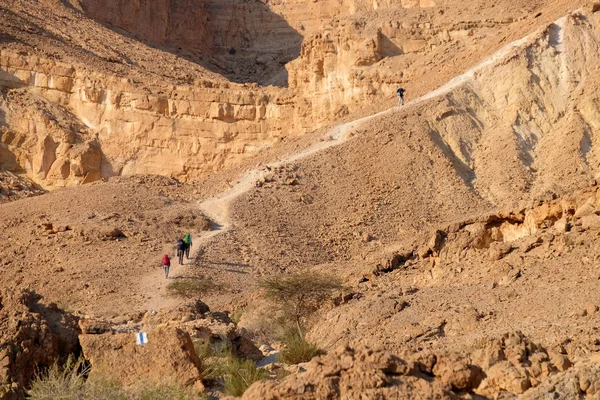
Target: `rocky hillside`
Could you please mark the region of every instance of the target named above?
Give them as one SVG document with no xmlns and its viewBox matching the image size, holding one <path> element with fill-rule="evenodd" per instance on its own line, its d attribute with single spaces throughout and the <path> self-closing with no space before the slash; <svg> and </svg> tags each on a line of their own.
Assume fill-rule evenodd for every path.
<svg viewBox="0 0 600 400">
<path fill-rule="evenodd" d="M 43 372 L 75 355 L 88 367 L 80 383 L 85 386 L 108 380 L 123 391 L 119 398 L 141 398 L 135 391 L 151 382 L 198 396 L 221 398 L 233 393 L 246 399 L 441 398 L 595 398 L 600 377 L 597 334 L 600 300 L 596 290 L 600 224 L 598 129 L 600 125 L 600 5 L 561 1 L 458 2 L 454 0 L 342 1 L 167 1 L 11 0 L 0 5 L 0 226 L 0 399 L 20 399 L 31 392 L 37 366 Z M 284 306 L 291 296 L 269 301 L 267 282 L 308 275 L 317 293 L 319 283 L 331 278 L 332 291 L 294 320 Z M 314 347 L 310 362 L 290 361 L 282 355 L 291 348 L 289 322 L 295 335 Z M 194 237 L 191 257 L 180 265 L 174 257 L 176 240 L 188 232 Z M 246 393 L 230 391 L 227 367 L 238 371 Z M 396 87 L 407 87 L 407 105 L 395 108 Z M 174 256 L 168 280 L 160 264 L 164 253 Z M 258 362 L 257 383 L 239 371 Z M 136 345 L 136 336 L 146 332 L 148 345 Z"/>
<path fill-rule="evenodd" d="M 188 181 L 225 169 L 288 138 L 292 138 L 364 109 L 379 110 L 392 106 L 395 89 L 400 85 L 407 87 L 411 98 L 428 92 L 512 40 L 518 39 L 545 21 L 556 19 L 575 5 L 555 4 L 542 10 L 542 5 L 532 4 L 523 7 L 500 3 L 489 9 L 483 4 L 466 7 L 460 2 L 403 2 L 396 4 L 322 2 L 309 11 L 299 2 L 281 2 L 276 4 L 198 1 L 131 4 L 121 2 L 12 0 L 1 6 L 0 86 L 11 101 L 0 104 L 0 123 L 7 132 L 0 139 L 9 153 L 2 157 L 3 169 L 22 174 L 45 188 L 78 184 L 112 176 L 145 173 L 165 175 Z M 59 133 L 45 119 L 67 128 L 69 134 Z M 41 121 L 34 125 L 22 123 L 22 118 Z M 42 168 L 33 159 L 47 159 Z M 71 169 L 67 162 L 83 167 Z M 26 138 L 24 147 L 16 138 Z M 65 151 L 83 145 L 89 148 Z"/>
</svg>

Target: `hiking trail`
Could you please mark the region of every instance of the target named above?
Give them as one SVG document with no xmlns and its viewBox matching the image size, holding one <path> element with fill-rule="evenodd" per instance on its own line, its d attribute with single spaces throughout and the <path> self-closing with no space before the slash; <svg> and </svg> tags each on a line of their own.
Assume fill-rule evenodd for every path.
<svg viewBox="0 0 600 400">
<path fill-rule="evenodd" d="M 199 246 L 205 243 L 217 235 L 228 231 L 233 225 L 229 212 L 230 206 L 235 199 L 254 188 L 256 182 L 267 175 L 271 169 L 296 162 L 333 147 L 345 143 L 350 137 L 352 132 L 368 121 L 396 112 L 405 112 L 413 106 L 436 97 L 442 96 L 460 86 L 468 84 L 475 78 L 477 74 L 509 57 L 513 50 L 525 44 L 535 34 L 530 34 L 505 46 L 492 55 L 464 73 L 452 79 L 442 86 L 420 97 L 408 102 L 403 106 L 394 106 L 383 111 L 342 124 L 333 127 L 318 141 L 299 152 L 285 156 L 274 162 L 263 165 L 245 172 L 231 188 L 213 197 L 200 202 L 199 207 L 203 214 L 212 221 L 213 230 L 206 232 L 192 232 L 195 254 Z M 173 280 L 164 278 L 162 268 L 158 268 L 159 259 L 157 261 L 157 269 L 142 279 L 141 285 L 147 299 L 146 308 L 155 310 L 177 305 L 181 300 L 169 297 L 165 294 L 167 284 Z M 169 278 L 179 279 L 191 276 L 186 269 L 191 261 L 185 260 L 183 265 L 179 265 L 176 256 L 172 258 Z M 165 245 L 165 253 L 174 254 L 174 244 Z M 561 27 L 566 19 L 562 18 L 554 23 Z"/>
</svg>

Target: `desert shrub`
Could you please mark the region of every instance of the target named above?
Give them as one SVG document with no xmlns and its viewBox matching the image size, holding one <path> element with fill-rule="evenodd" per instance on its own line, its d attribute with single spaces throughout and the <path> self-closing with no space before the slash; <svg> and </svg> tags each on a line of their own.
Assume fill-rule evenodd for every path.
<svg viewBox="0 0 600 400">
<path fill-rule="evenodd" d="M 31 388 L 28 392 L 28 398 L 34 400 L 160 400 L 166 399 L 181 400 L 197 400 L 206 399 L 206 395 L 196 392 L 192 389 L 174 385 L 159 386 L 152 384 L 140 384 L 135 388 L 126 390 L 116 381 L 96 376 L 87 379 L 89 369 L 82 358 L 76 359 L 70 357 L 64 365 L 55 364 L 44 373 L 38 375 L 34 380 Z"/>
<path fill-rule="evenodd" d="M 230 320 L 236 324 L 236 325 L 239 324 L 240 321 L 243 313 L 243 310 L 234 310 L 229 316 Z"/>
<path fill-rule="evenodd" d="M 251 360 L 244 360 L 235 356 L 227 349 L 222 351 L 216 352 L 208 342 L 199 341 L 195 343 L 195 349 L 197 354 L 201 361 L 201 367 L 204 381 L 219 382 L 223 384 L 225 393 L 231 396 L 241 396 L 248 387 L 257 381 L 268 378 L 269 374 L 265 370 L 257 368 L 255 362 Z"/>
<path fill-rule="evenodd" d="M 171 296 L 187 298 L 192 298 L 201 296 L 211 291 L 217 290 L 221 287 L 211 279 L 213 278 L 202 276 L 199 277 L 174 280 L 168 284 L 167 289 L 168 294 Z"/>
<path fill-rule="evenodd" d="M 310 361 L 313 357 L 326 354 L 325 351 L 308 342 L 294 330 L 291 331 L 287 332 L 283 338 L 282 343 L 284 346 L 280 354 L 280 360 L 285 363 L 292 364 L 296 364 Z"/>
<path fill-rule="evenodd" d="M 251 360 L 243 360 L 230 355 L 224 377 L 225 381 L 225 392 L 227 395 L 239 397 L 244 393 L 246 389 L 250 387 L 254 382 L 268 378 L 269 374 L 263 369 L 257 368 L 255 362 Z"/>
<path fill-rule="evenodd" d="M 45 373 L 38 374 L 34 380 L 28 393 L 30 398 L 34 400 L 78 399 L 85 395 L 85 375 L 88 369 L 84 366 L 84 362 L 83 358 L 75 359 L 70 356 L 64 366 L 61 366 L 57 363 L 53 364 Z"/>
<path fill-rule="evenodd" d="M 343 289 L 341 283 L 337 278 L 331 276 L 308 273 L 298 273 L 293 275 L 283 276 L 278 276 L 266 279 L 261 282 L 261 286 L 264 290 L 265 297 L 272 300 L 276 304 L 281 307 L 283 312 L 295 323 L 299 336 L 304 337 L 303 331 L 302 327 L 306 318 L 320 308 L 324 301 L 331 297 L 334 291 Z"/>
<path fill-rule="evenodd" d="M 229 353 L 227 352 L 216 352 L 209 342 L 199 341 L 194 343 L 195 350 L 201 362 L 201 366 L 202 376 L 204 381 L 215 381 L 221 378 L 225 375 L 228 363 Z"/>
</svg>

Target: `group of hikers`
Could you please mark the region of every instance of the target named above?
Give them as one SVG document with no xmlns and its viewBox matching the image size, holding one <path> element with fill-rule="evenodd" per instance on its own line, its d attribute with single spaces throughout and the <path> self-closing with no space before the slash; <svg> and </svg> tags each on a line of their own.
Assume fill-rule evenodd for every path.
<svg viewBox="0 0 600 400">
<path fill-rule="evenodd" d="M 178 261 L 179 261 L 179 265 L 183 265 L 184 254 L 189 261 L 190 258 L 190 250 L 192 246 L 192 238 L 191 234 L 187 233 L 183 239 L 178 239 L 176 244 Z M 164 268 L 165 278 L 168 278 L 170 267 L 170 263 L 171 259 L 168 254 L 164 254 L 162 262 L 163 270 Z"/>
<path fill-rule="evenodd" d="M 183 265 L 183 260 L 184 254 L 189 261 L 189 256 L 192 245 L 192 238 L 189 233 L 185 235 L 183 239 L 178 239 L 176 247 L 177 247 L 177 253 L 179 265 Z M 162 262 L 162 265 L 164 269 L 165 277 L 168 278 L 170 266 L 170 258 L 168 254 L 164 254 Z M 404 88 L 398 88 L 396 92 L 398 99 L 398 106 L 404 105 L 404 95 L 406 91 Z"/>
</svg>

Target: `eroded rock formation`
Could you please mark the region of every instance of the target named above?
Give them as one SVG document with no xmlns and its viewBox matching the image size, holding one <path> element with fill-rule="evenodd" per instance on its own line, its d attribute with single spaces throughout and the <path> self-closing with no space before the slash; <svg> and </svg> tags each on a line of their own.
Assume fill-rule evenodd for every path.
<svg viewBox="0 0 600 400">
<path fill-rule="evenodd" d="M 552 377 L 554 382 L 565 377 L 557 374 L 571 367 L 570 361 L 562 354 L 549 353 L 546 349 L 532 342 L 520 332 L 514 332 L 497 339 L 485 340 L 478 344 L 472 355 L 443 352 L 419 352 L 407 355 L 404 359 L 384 351 L 365 348 L 340 347 L 329 355 L 316 358 L 306 365 L 306 371 L 288 377 L 281 382 L 265 381 L 254 384 L 244 395 L 244 399 L 337 399 L 366 397 L 371 398 L 457 399 L 466 394 L 495 398 L 500 395 L 511 396 L 522 394 Z M 585 386 L 593 394 L 593 384 L 589 381 Z"/>
<path fill-rule="evenodd" d="M 57 308 L 55 304 L 45 305 L 40 303 L 41 297 L 32 292 L 3 290 L 0 294 L 0 399 L 18 399 L 23 397 L 28 384 L 39 370 L 50 366 L 62 357 L 75 353 L 78 349 L 77 334 L 77 327 L 73 319 L 66 315 Z"/>
</svg>

